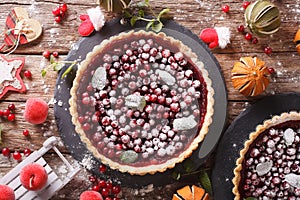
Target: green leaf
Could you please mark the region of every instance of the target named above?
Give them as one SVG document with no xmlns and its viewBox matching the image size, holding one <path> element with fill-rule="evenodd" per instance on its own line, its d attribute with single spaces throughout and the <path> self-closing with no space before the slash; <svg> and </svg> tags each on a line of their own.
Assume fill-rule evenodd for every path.
<svg viewBox="0 0 300 200">
<path fill-rule="evenodd" d="M 146 1 L 139 2 L 137 3 L 137 7 L 142 8 L 151 6 L 150 5 L 150 4 L 148 0 L 144 0 Z"/>
<path fill-rule="evenodd" d="M 42 69 L 41 73 L 43 78 L 44 76 L 45 78 L 47 71 L 46 69 Z"/>
<path fill-rule="evenodd" d="M 132 163 L 136 161 L 138 157 L 138 153 L 134 152 L 136 151 L 131 150 L 127 150 L 127 151 L 122 152 L 120 156 L 120 160 L 125 163 Z"/>
<path fill-rule="evenodd" d="M 195 163 L 190 159 L 187 159 L 183 164 L 183 165 L 185 172 L 189 173 L 193 172 L 195 167 Z"/>
<path fill-rule="evenodd" d="M 70 73 L 71 72 L 73 68 L 77 63 L 75 60 L 65 71 L 62 75 L 61 77 L 62 79 L 66 77 L 66 75 Z"/>
<path fill-rule="evenodd" d="M 212 185 L 209 177 L 207 173 L 208 172 L 203 172 L 201 173 L 199 179 L 200 177 L 200 182 L 203 188 L 210 194 L 212 194 Z"/>
<path fill-rule="evenodd" d="M 53 70 L 56 71 L 58 71 L 62 69 L 64 65 L 62 62 L 57 62 L 56 65 L 53 66 Z"/>
<path fill-rule="evenodd" d="M 138 19 L 138 17 L 136 16 L 132 16 L 132 19 L 131 17 L 130 22 L 131 26 L 134 26 L 136 22 Z"/>
<path fill-rule="evenodd" d="M 50 57 L 50 64 L 52 64 L 56 62 L 54 56 L 52 54 Z"/>
<path fill-rule="evenodd" d="M 123 13 L 125 18 L 131 18 L 132 16 L 132 15 L 128 10 L 124 10 L 124 12 Z"/>
<path fill-rule="evenodd" d="M 160 20 L 162 16 L 170 11 L 170 9 L 166 8 L 167 9 L 163 9 L 159 14 L 157 17 L 158 20 Z"/>
<path fill-rule="evenodd" d="M 177 181 L 181 178 L 181 174 L 179 172 L 175 171 L 173 171 L 171 175 L 173 179 L 177 180 Z"/>
<path fill-rule="evenodd" d="M 153 25 L 154 21 L 149 21 L 151 22 L 148 22 L 146 26 L 146 30 L 147 30 Z"/>
<path fill-rule="evenodd" d="M 144 17 L 145 15 L 143 10 L 139 10 L 138 13 L 139 18 L 140 17 Z"/>
<path fill-rule="evenodd" d="M 158 32 L 162 29 L 163 25 L 163 23 L 161 22 L 157 22 L 159 23 L 153 23 L 151 27 L 153 31 Z"/>
</svg>

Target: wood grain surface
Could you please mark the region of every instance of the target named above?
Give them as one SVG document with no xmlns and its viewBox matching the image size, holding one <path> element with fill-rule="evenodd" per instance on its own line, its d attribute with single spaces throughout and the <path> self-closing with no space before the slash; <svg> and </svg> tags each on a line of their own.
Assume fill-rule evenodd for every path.
<svg viewBox="0 0 300 200">
<path fill-rule="evenodd" d="M 198 35 L 202 29 L 210 27 L 229 27 L 231 31 L 231 42 L 226 49 L 218 49 L 211 50 L 219 62 L 226 83 L 228 94 L 228 125 L 246 108 L 257 100 L 267 95 L 289 92 L 300 92 L 299 82 L 300 78 L 300 57 L 295 49 L 294 36 L 299 27 L 300 11 L 299 0 L 273 1 L 280 9 L 282 23 L 279 31 L 273 35 L 259 39 L 258 43 L 254 44 L 244 39 L 244 35 L 237 31 L 237 26 L 244 23 L 242 1 L 194 0 L 179 0 L 175 1 L 159 0 L 150 0 L 153 10 L 157 12 L 164 8 L 170 8 L 170 15 L 175 21 L 189 29 L 194 33 Z M 26 60 L 24 70 L 30 70 L 33 78 L 29 80 L 23 77 L 28 92 L 22 94 L 10 92 L 0 100 L 0 109 L 6 108 L 8 104 L 12 103 L 16 104 L 16 122 L 10 122 L 0 118 L 0 123 L 3 127 L 1 148 L 8 147 L 13 150 L 22 150 L 28 148 L 35 150 L 40 148 L 44 140 L 53 135 L 59 136 L 54 117 L 53 105 L 50 104 L 49 115 L 46 122 L 41 125 L 33 125 L 26 122 L 23 117 L 24 107 L 26 100 L 31 97 L 38 97 L 50 102 L 53 98 L 57 73 L 50 69 L 45 77 L 41 77 L 41 66 L 50 64 L 41 56 L 44 50 L 60 52 L 59 61 L 64 59 L 74 43 L 82 38 L 77 31 L 80 22 L 79 15 L 85 13 L 88 8 L 96 7 L 96 0 L 65 0 L 68 6 L 67 14 L 60 25 L 55 22 L 51 10 L 63 2 L 58 0 L 1 0 L 0 5 L 0 30 L 4 31 L 6 16 L 13 7 L 22 7 L 26 9 L 31 17 L 40 21 L 43 29 L 42 35 L 34 42 L 24 45 L 20 45 L 14 53 L 8 57 L 25 57 Z M 270 85 L 262 95 L 254 98 L 246 98 L 233 88 L 230 80 L 232 66 L 243 56 L 256 56 L 265 61 L 267 66 L 272 67 L 276 70 L 276 74 L 272 76 Z M 142 199 L 146 200 L 161 199 L 170 199 L 176 189 L 191 182 L 178 182 L 162 187 L 156 187 L 148 190 L 139 190 L 131 188 L 124 188 L 122 198 L 129 200 Z M 89 174 L 83 168 L 77 177 L 70 183 L 56 194 L 52 199 L 79 199 L 79 194 L 91 186 L 88 180 Z M 9 159 L 0 155 L 0 178 L 18 163 L 11 158 Z M 59 168 L 58 158 L 49 153 L 47 156 L 50 163 Z M 76 163 L 61 142 L 59 148 L 72 163 Z M 262 49 L 269 45 L 274 52 L 270 55 L 266 55 Z M 229 14 L 222 12 L 221 7 L 226 4 L 230 6 Z M 21 134 L 24 129 L 31 130 L 29 139 Z M 115 15 L 105 12 L 106 20 L 112 19 Z M 213 163 L 213 157 L 207 165 L 211 167 Z M 193 184 L 200 184 L 196 176 Z M 134 0 L 133 5 L 139 1 Z"/>
</svg>

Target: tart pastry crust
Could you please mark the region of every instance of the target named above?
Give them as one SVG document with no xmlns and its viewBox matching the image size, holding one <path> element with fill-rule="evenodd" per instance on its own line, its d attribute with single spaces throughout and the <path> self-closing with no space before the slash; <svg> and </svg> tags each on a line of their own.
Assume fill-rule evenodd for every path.
<svg viewBox="0 0 300 200">
<path fill-rule="evenodd" d="M 82 62 L 78 68 L 77 74 L 74 80 L 73 85 L 71 89 L 71 97 L 69 101 L 70 107 L 70 112 L 72 117 L 72 121 L 75 126 L 75 131 L 79 134 L 81 139 L 86 145 L 89 151 L 91 151 L 96 158 L 100 159 L 101 162 L 110 166 L 110 168 L 118 170 L 122 172 L 127 172 L 133 175 L 144 175 L 148 173 L 153 174 L 157 172 L 163 172 L 169 168 L 173 168 L 175 164 L 181 162 L 186 158 L 190 156 L 193 150 L 195 150 L 208 132 L 209 126 L 212 122 L 213 110 L 214 99 L 213 98 L 214 91 L 211 85 L 211 81 L 208 76 L 208 73 L 206 69 L 204 69 L 204 64 L 197 59 L 197 55 L 193 53 L 191 49 L 185 45 L 180 41 L 168 36 L 163 33 L 159 33 L 147 32 L 142 30 L 137 32 L 133 31 L 128 32 L 124 32 L 103 41 L 101 44 L 94 47 L 93 51 L 88 53 L 86 59 Z M 121 40 L 125 40 L 129 37 L 134 37 L 136 36 L 150 36 L 155 39 L 156 38 L 161 38 L 170 44 L 175 46 L 191 60 L 201 73 L 207 86 L 207 105 L 206 112 L 202 127 L 201 126 L 200 131 L 186 150 L 179 155 L 160 164 L 153 165 L 141 166 L 137 167 L 119 163 L 115 162 L 109 158 L 99 153 L 85 134 L 78 119 L 77 104 L 77 90 L 81 82 L 81 78 L 85 71 L 91 65 L 89 65 L 98 54 L 104 51 L 108 47 L 115 42 Z"/>
<path fill-rule="evenodd" d="M 235 196 L 234 200 L 241 200 L 241 195 L 239 189 L 239 187 L 242 176 L 241 172 L 243 168 L 242 164 L 245 158 L 246 154 L 249 150 L 250 149 L 250 145 L 254 142 L 259 135 L 265 131 L 275 126 L 289 121 L 300 120 L 300 113 L 293 111 L 292 111 L 288 113 L 287 112 L 283 113 L 280 115 L 273 116 L 272 118 L 264 121 L 263 124 L 257 126 L 255 131 L 251 133 L 250 132 L 249 139 L 245 142 L 244 147 L 240 152 L 240 156 L 237 160 L 236 163 L 236 167 L 234 170 L 234 177 L 232 180 L 234 187 L 232 191 Z"/>
</svg>

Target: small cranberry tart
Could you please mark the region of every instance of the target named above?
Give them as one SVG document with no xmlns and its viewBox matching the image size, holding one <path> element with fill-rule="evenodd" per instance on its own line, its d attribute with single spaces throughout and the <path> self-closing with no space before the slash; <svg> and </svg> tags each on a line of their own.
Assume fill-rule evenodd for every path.
<svg viewBox="0 0 300 200">
<path fill-rule="evenodd" d="M 300 199 L 300 113 L 296 112 L 290 112 L 275 116 L 270 119 L 265 121 L 262 125 L 258 125 L 255 132 L 250 134 L 250 139 L 245 142 L 245 147 L 240 152 L 240 157 L 237 161 L 237 166 L 234 170 L 235 177 L 232 179 L 234 185 L 233 192 L 235 196 L 234 200 L 243 200 L 249 197 L 253 197 L 259 200 L 276 199 Z"/>
<path fill-rule="evenodd" d="M 130 31 L 107 39 L 93 49 L 79 67 L 71 89 L 70 111 L 75 128 L 81 139 L 86 145 L 89 151 L 103 163 L 108 165 L 113 169 L 137 175 L 153 174 L 157 172 L 162 172 L 187 158 L 203 139 L 207 132 L 212 120 L 213 110 L 213 91 L 210 80 L 202 62 L 198 61 L 195 53 L 188 47 L 179 41 L 162 33 L 157 33 L 142 31 Z"/>
</svg>

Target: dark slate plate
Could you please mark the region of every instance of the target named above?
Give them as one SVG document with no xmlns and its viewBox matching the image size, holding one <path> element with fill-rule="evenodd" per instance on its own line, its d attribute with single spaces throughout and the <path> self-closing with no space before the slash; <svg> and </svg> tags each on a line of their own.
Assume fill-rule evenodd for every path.
<svg viewBox="0 0 300 200">
<path fill-rule="evenodd" d="M 300 94 L 296 93 L 291 93 L 287 94 L 280 94 L 272 96 L 268 96 L 249 107 L 236 118 L 225 132 L 221 139 L 217 148 L 217 151 L 215 159 L 215 164 L 213 168 L 212 177 L 212 183 L 214 192 L 214 196 L 215 200 L 230 200 L 235 199 L 231 191 L 233 187 L 231 180 L 233 179 L 233 171 L 235 167 L 236 160 L 238 159 L 240 150 L 244 147 L 244 142 L 249 139 L 249 134 L 254 131 L 257 125 L 262 124 L 265 119 L 270 119 L 274 115 L 278 115 L 284 112 L 295 111 L 300 111 L 300 105 L 299 103 L 300 99 Z"/>
<path fill-rule="evenodd" d="M 190 31 L 171 20 L 166 20 L 164 23 L 165 25 L 162 31 L 169 35 L 182 41 L 194 51 L 198 55 L 199 60 L 203 61 L 205 66 L 208 71 L 213 83 L 213 87 L 215 91 L 215 103 L 214 108 L 215 112 L 210 130 L 202 144 L 192 155 L 189 159 L 195 164 L 194 168 L 197 168 L 204 163 L 216 145 L 221 134 L 226 121 L 227 111 L 227 97 L 226 88 L 223 77 L 220 70 L 220 67 L 217 61 L 205 44 L 195 35 Z M 65 79 L 61 79 L 62 73 L 66 70 L 67 66 L 61 70 L 58 78 L 55 91 L 55 99 L 57 102 L 54 106 L 55 117 L 60 134 L 65 145 L 70 151 L 73 157 L 81 163 L 85 156 L 90 154 L 85 146 L 80 140 L 74 129 L 69 112 L 69 106 L 68 101 L 70 97 L 70 93 L 69 93 L 74 78 L 76 74 L 76 70 L 73 70 Z M 100 44 L 102 40 L 103 40 L 121 32 L 132 30 L 131 25 L 121 25 L 118 18 L 107 23 L 100 32 L 94 33 L 92 36 L 81 39 L 78 43 L 74 44 L 79 48 L 74 48 L 70 51 L 66 60 L 72 61 L 78 59 L 84 60 L 87 53 L 92 50 L 94 46 Z M 136 187 L 140 187 L 151 183 L 157 185 L 164 185 L 173 181 L 171 175 L 173 171 L 169 170 L 163 173 L 156 173 L 155 175 L 133 176 L 126 173 L 121 173 L 110 169 L 107 173 L 110 177 L 115 177 L 128 186 Z M 100 162 L 91 155 L 92 163 L 96 163 L 89 169 L 95 174 L 100 175 L 97 168 Z M 138 23 L 133 29 L 142 29 L 146 25 L 143 23 Z M 179 168 L 182 169 L 179 164 Z"/>
</svg>

